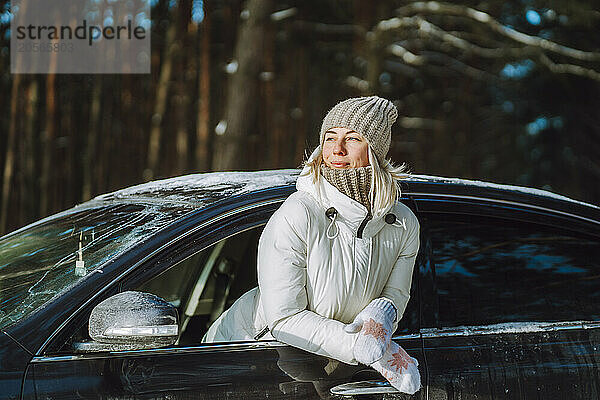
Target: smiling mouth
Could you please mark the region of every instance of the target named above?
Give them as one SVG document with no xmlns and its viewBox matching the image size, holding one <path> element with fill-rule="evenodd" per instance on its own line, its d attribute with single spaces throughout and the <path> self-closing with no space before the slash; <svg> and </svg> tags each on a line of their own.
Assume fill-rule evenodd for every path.
<svg viewBox="0 0 600 400">
<path fill-rule="evenodd" d="M 331 165 L 333 166 L 340 167 L 344 167 L 348 165 L 348 163 L 344 162 L 332 162 Z"/>
</svg>

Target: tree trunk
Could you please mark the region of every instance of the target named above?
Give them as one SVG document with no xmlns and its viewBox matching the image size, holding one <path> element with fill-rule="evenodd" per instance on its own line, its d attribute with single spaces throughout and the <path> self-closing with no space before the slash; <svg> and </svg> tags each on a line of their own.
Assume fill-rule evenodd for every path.
<svg viewBox="0 0 600 400">
<path fill-rule="evenodd" d="M 89 128 L 87 137 L 87 141 L 83 157 L 83 181 L 81 199 L 85 201 L 89 200 L 92 196 L 93 191 L 92 187 L 94 174 L 96 168 L 95 161 L 97 149 L 97 142 L 100 120 L 101 99 L 102 87 L 102 76 L 95 77 L 92 95 L 89 122 Z"/>
<path fill-rule="evenodd" d="M 38 108 L 38 86 L 37 77 L 33 77 L 27 90 L 25 112 L 25 133 L 24 148 L 22 160 L 23 170 L 23 177 L 21 187 L 21 197 L 22 217 L 19 225 L 24 225 L 37 217 L 37 203 L 35 194 L 36 192 L 35 185 L 38 175 L 35 166 L 36 152 L 35 145 L 36 141 L 35 126 Z"/>
<path fill-rule="evenodd" d="M 164 59 L 161 64 L 161 69 L 157 86 L 155 105 L 151 119 L 152 123 L 148 147 L 148 153 L 146 167 L 144 174 L 144 180 L 148 181 L 153 179 L 156 174 L 159 160 L 162 131 L 162 122 L 165 114 L 167 103 L 167 97 L 169 89 L 173 65 L 173 61 L 179 46 L 176 42 L 176 37 L 177 25 L 175 21 L 168 26 L 165 45 L 166 49 Z"/>
<path fill-rule="evenodd" d="M 307 66 L 308 62 L 305 48 L 301 47 L 295 51 L 297 59 L 294 67 L 297 71 L 298 82 L 300 82 L 297 98 L 297 107 L 299 112 L 295 113 L 296 121 L 293 122 L 296 127 L 296 138 L 293 159 L 294 164 L 293 167 L 299 167 L 304 159 L 304 153 L 308 144 L 308 128 L 307 117 L 309 113 L 309 95 L 308 90 L 310 77 Z"/>
<path fill-rule="evenodd" d="M 189 167 L 189 145 L 188 118 L 190 98 L 187 88 L 189 66 L 188 60 L 194 58 L 195 54 L 186 52 L 177 52 L 176 57 L 174 61 L 177 66 L 177 80 L 175 88 L 174 100 L 175 108 L 174 112 L 175 120 L 174 122 L 176 135 L 175 140 L 176 159 L 175 170 L 178 175 L 185 173 Z M 177 23 L 179 31 L 177 35 L 180 39 L 180 44 L 183 49 L 188 49 L 191 44 L 189 39 L 190 27 L 192 24 L 191 17 L 192 9 L 190 0 L 180 0 L 179 5 Z"/>
<path fill-rule="evenodd" d="M 42 141 L 42 155 L 43 159 L 40 177 L 40 216 L 46 216 L 50 210 L 50 186 L 53 157 L 55 130 L 54 128 L 56 107 L 55 98 L 55 84 L 56 74 L 48 74 L 46 78 L 46 102 L 45 125 Z"/>
<path fill-rule="evenodd" d="M 276 168 L 280 165 L 282 157 L 282 140 L 281 125 L 282 113 L 287 102 L 286 99 L 291 92 L 288 86 L 287 95 L 282 98 L 278 98 L 275 85 L 274 34 L 273 28 L 270 24 L 265 27 L 266 37 L 264 48 L 264 69 L 266 73 L 262 80 L 264 81 L 263 111 L 261 115 L 264 121 L 264 130 L 259 136 L 268 143 L 259 143 L 257 148 L 256 167 L 261 169 L 272 168 Z M 270 157 L 261 157 L 259 153 L 261 149 L 265 149 L 270 153 Z M 278 79 L 282 78 L 277 76 Z"/>
<path fill-rule="evenodd" d="M 238 63 L 237 71 L 232 76 L 229 83 L 225 115 L 226 128 L 224 133 L 216 137 L 213 161 L 213 170 L 224 170 L 245 169 L 249 166 L 244 162 L 248 144 L 248 138 L 255 126 L 258 101 L 258 78 L 263 58 L 263 44 L 266 39 L 266 28 L 272 8 L 272 0 L 249 0 L 245 13 L 247 17 L 239 31 L 233 59 Z"/>
<path fill-rule="evenodd" d="M 74 204 L 79 193 L 75 194 L 74 185 L 78 171 L 74 168 L 74 164 L 76 145 L 76 139 L 72 121 L 75 119 L 73 101 L 66 101 L 60 102 L 59 98 L 60 109 L 58 113 L 59 128 L 58 133 L 60 138 L 57 144 L 57 152 L 56 165 L 61 173 L 57 174 L 55 187 L 57 187 L 56 195 L 57 209 L 62 209 L 67 206 Z M 61 87 L 67 93 L 73 93 L 74 84 L 73 80 L 69 80 L 65 85 Z"/>
<path fill-rule="evenodd" d="M 14 151 L 16 135 L 19 104 L 19 90 L 22 74 L 15 74 L 13 77 L 13 84 L 11 92 L 11 97 L 10 124 L 8 134 L 8 138 L 6 146 L 6 153 L 3 171 L 1 207 L 0 214 L 0 233 L 6 233 L 9 207 L 11 185 L 14 167 Z"/>
<path fill-rule="evenodd" d="M 210 138 L 210 100 L 211 59 L 210 32 L 211 26 L 210 22 L 211 18 L 205 1 L 204 3 L 204 19 L 200 30 L 201 40 L 200 69 L 199 67 L 198 90 L 199 96 L 196 135 L 195 166 L 198 171 L 208 171 L 211 162 L 209 154 Z"/>
</svg>

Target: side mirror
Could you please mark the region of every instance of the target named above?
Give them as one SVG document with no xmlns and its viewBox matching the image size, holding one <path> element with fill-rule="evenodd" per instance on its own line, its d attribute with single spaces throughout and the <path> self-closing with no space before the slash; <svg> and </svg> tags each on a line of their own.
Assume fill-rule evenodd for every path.
<svg viewBox="0 0 600 400">
<path fill-rule="evenodd" d="M 179 320 L 176 308 L 158 296 L 144 292 L 127 291 L 113 296 L 101 302 L 93 309 L 89 319 L 89 333 L 93 341 L 74 344 L 74 349 L 81 352 L 132 350 L 157 348 L 174 344 L 178 338 L 179 330 Z"/>
</svg>

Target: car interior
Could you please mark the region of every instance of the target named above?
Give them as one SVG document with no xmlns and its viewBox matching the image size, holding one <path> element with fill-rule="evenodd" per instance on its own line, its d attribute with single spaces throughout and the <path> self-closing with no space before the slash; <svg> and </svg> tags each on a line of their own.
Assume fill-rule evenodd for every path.
<svg viewBox="0 0 600 400">
<path fill-rule="evenodd" d="M 180 336 L 177 345 L 189 345 L 198 344 L 212 323 L 244 293 L 257 285 L 256 260 L 258 241 L 264 226 L 260 226 L 226 238 L 180 262 L 141 286 L 137 290 L 154 294 L 164 299 L 179 309 L 180 321 Z"/>
</svg>

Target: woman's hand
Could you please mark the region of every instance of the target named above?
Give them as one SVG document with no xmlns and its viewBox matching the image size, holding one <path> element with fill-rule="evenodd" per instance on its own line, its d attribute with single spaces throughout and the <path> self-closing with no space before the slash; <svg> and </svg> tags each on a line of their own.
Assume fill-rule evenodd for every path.
<svg viewBox="0 0 600 400">
<path fill-rule="evenodd" d="M 393 324 L 396 318 L 396 310 L 393 304 L 389 300 L 382 298 L 377 298 L 369 303 L 356 317 L 352 323 L 345 326 L 344 330 L 349 333 L 354 333 L 359 332 L 359 336 L 354 347 L 353 352 L 355 359 L 359 362 L 367 365 L 371 365 L 383 357 L 390 344 Z"/>
<path fill-rule="evenodd" d="M 401 346 L 392 341 L 384 355 L 380 360 L 372 364 L 372 367 L 391 383 L 391 385 L 401 392 L 406 393 L 413 394 L 421 388 L 420 375 L 417 360 L 409 356 Z"/>
</svg>

